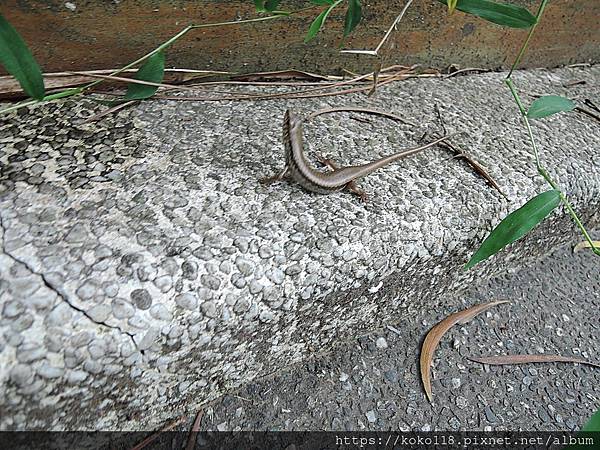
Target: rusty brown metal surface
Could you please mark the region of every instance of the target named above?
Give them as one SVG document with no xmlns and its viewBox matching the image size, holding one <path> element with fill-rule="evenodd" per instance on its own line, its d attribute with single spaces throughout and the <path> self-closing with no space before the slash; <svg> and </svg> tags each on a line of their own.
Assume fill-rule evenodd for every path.
<svg viewBox="0 0 600 450">
<path fill-rule="evenodd" d="M 197 24 L 245 19 L 256 17 L 252 1 L 116 0 L 46 0 L 2 0 L 0 11 L 22 35 L 45 71 L 105 69 L 122 66 L 146 53 L 191 23 Z M 330 15 L 324 32 L 307 45 L 302 42 L 311 20 L 319 13 L 317 9 L 274 21 L 195 30 L 173 45 L 167 53 L 167 65 L 173 67 L 248 72 L 294 68 L 325 73 L 333 73 L 345 69 L 356 71 L 370 70 L 376 62 L 372 56 L 340 55 L 339 48 L 344 10 Z M 444 68 L 452 64 L 490 68 L 508 67 L 526 34 L 524 30 L 507 29 L 461 13 L 447 17 L 444 5 L 432 0 L 415 2 L 394 35 L 385 62 L 391 64 L 420 64 L 430 67 Z M 550 3 L 522 65 L 528 67 L 551 67 L 575 63 L 600 61 L 600 0 L 555 0 Z M 346 43 L 346 48 L 373 49 L 405 2 L 398 0 L 364 0 L 364 21 Z M 291 9 L 305 7 L 310 3 L 299 1 L 284 1 L 281 6 Z M 530 0 L 511 0 L 535 12 L 539 2 Z"/>
</svg>

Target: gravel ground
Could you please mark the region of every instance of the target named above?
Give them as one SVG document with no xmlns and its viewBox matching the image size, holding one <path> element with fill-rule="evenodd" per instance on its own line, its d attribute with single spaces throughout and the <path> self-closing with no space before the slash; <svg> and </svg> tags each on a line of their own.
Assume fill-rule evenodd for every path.
<svg viewBox="0 0 600 450">
<path fill-rule="evenodd" d="M 251 383 L 206 408 L 201 429 L 206 430 L 462 430 L 577 430 L 600 406 L 600 370 L 579 365 L 554 363 L 488 367 L 468 361 L 468 355 L 532 353 L 573 355 L 598 362 L 600 343 L 600 260 L 589 252 L 572 253 L 569 248 L 562 248 L 537 264 L 516 273 L 508 273 L 473 289 L 463 298 L 448 299 L 439 305 L 425 307 L 421 315 L 405 321 L 388 325 L 376 332 L 339 345 L 334 352 L 316 356 L 307 362 L 287 368 L 265 379 Z M 456 326 L 444 337 L 434 359 L 433 382 L 433 405 L 426 400 L 419 377 L 418 365 L 419 349 L 426 332 L 436 323 L 451 313 L 472 305 L 501 298 L 512 300 L 511 304 L 501 305 L 465 324 Z"/>
</svg>

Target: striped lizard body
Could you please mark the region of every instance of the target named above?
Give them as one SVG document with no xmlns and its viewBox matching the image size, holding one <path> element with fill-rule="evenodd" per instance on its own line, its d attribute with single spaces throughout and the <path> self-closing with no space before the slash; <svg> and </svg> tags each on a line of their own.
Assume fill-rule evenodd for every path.
<svg viewBox="0 0 600 450">
<path fill-rule="evenodd" d="M 290 177 L 308 191 L 321 194 L 327 194 L 345 189 L 349 189 L 360 195 L 362 199 L 366 201 L 366 194 L 358 189 L 354 183 L 355 180 L 363 177 L 393 162 L 417 153 L 435 145 L 447 139 L 452 136 L 445 136 L 425 145 L 402 151 L 363 165 L 338 168 L 331 162 L 321 158 L 319 160 L 334 170 L 327 172 L 320 172 L 311 167 L 304 153 L 302 120 L 289 109 L 285 113 L 283 125 L 283 138 L 285 150 L 285 157 L 286 167 L 276 176 L 260 180 L 266 183 L 280 180 L 286 177 Z"/>
</svg>

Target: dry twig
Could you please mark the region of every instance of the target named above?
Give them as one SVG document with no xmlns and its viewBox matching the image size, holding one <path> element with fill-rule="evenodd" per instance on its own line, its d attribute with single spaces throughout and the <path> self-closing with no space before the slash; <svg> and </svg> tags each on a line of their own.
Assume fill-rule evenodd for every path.
<svg viewBox="0 0 600 450">
<path fill-rule="evenodd" d="M 226 101 L 230 100 L 234 101 L 245 100 L 259 100 L 282 99 L 311 98 L 333 96 L 353 93 L 364 92 L 370 90 L 370 86 L 364 87 L 341 90 L 337 90 L 332 92 L 317 92 L 327 88 L 338 87 L 348 84 L 352 81 L 358 81 L 354 79 L 349 81 L 336 83 L 329 86 L 296 92 L 289 92 L 258 95 L 254 97 L 242 96 L 217 97 L 197 96 L 174 96 L 156 95 L 151 98 L 183 101 Z M 389 77 L 384 81 L 380 82 L 379 85 L 384 85 L 398 80 L 410 78 L 413 74 L 401 73 Z M 358 77 L 362 79 L 371 74 Z"/>
<path fill-rule="evenodd" d="M 309 79 L 315 81 L 329 81 L 330 77 L 294 69 L 287 70 L 264 72 L 259 72 L 247 74 L 235 75 L 231 77 L 231 80 L 247 82 L 252 82 L 261 80 L 284 79 Z"/>
<path fill-rule="evenodd" d="M 139 101 L 140 100 L 132 100 L 114 106 L 110 108 L 92 116 L 88 118 L 82 122 L 83 124 L 93 122 L 107 115 L 111 114 L 127 107 Z"/>
<path fill-rule="evenodd" d="M 463 159 L 472 167 L 475 172 L 481 176 L 506 199 L 509 199 L 501 189 L 497 182 L 493 179 L 482 165 L 452 143 L 447 141 L 440 142 L 440 145 L 454 153 L 456 157 Z M 439 108 L 437 104 L 435 104 L 434 108 L 445 134 L 447 134 L 447 130 Z"/>
<path fill-rule="evenodd" d="M 108 75 L 116 71 L 114 68 L 107 70 L 78 71 L 76 76 L 71 72 L 52 72 L 43 74 L 44 82 L 47 92 L 52 94 L 56 90 L 84 85 L 93 79 L 93 75 Z M 165 69 L 165 78 L 166 82 L 173 82 L 177 83 L 186 82 L 200 78 L 204 78 L 219 75 L 230 75 L 231 72 L 197 70 L 189 69 Z M 11 99 L 15 98 L 26 97 L 18 81 L 13 76 L 0 76 L 0 99 Z M 122 73 L 134 73 L 137 69 L 128 69 Z"/>
<path fill-rule="evenodd" d="M 190 89 L 189 87 L 180 85 L 176 85 L 161 83 L 156 83 L 148 81 L 140 80 L 132 78 L 115 76 L 108 75 L 96 74 L 87 73 L 86 76 L 93 78 L 96 78 L 121 82 L 145 85 L 158 87 L 179 89 L 183 90 Z M 76 75 L 83 75 L 83 73 L 77 72 L 67 72 Z"/>
<path fill-rule="evenodd" d="M 341 50 L 341 53 L 354 54 L 363 54 L 380 57 L 379 52 L 391 34 L 396 28 L 399 23 L 414 0 L 408 0 L 404 7 L 391 25 L 382 39 L 374 50 Z M 378 76 L 381 70 L 383 63 L 383 58 L 380 58 L 377 67 L 373 72 L 373 84 L 367 95 L 370 97 L 375 94 L 378 84 Z"/>
<path fill-rule="evenodd" d="M 600 121 L 600 115 L 599 115 L 584 108 L 578 106 L 574 109 L 577 111 L 595 119 L 598 121 Z"/>
<path fill-rule="evenodd" d="M 470 72 L 484 73 L 490 71 L 490 69 L 476 68 L 463 68 L 465 69 L 460 69 L 448 74 L 444 75 L 444 78 L 448 78 L 456 76 L 462 74 Z"/>
<path fill-rule="evenodd" d="M 379 56 L 379 51 L 387 40 L 398 24 L 402 19 L 408 9 L 414 0 L 408 0 L 406 4 L 400 13 L 389 28 L 386 33 L 377 46 L 374 50 L 341 50 L 341 53 L 354 54 L 363 54 L 375 56 Z"/>
<path fill-rule="evenodd" d="M 203 410 L 199 410 L 195 418 L 194 422 L 190 431 L 186 447 L 186 450 L 192 450 L 195 448 L 197 437 L 200 427 L 204 412 Z"/>
<path fill-rule="evenodd" d="M 185 416 L 181 416 L 172 422 L 160 430 L 142 441 L 130 450 L 140 450 L 146 447 L 160 436 L 160 434 L 171 430 L 186 420 L 188 418 Z"/>
<path fill-rule="evenodd" d="M 523 354 L 521 355 L 501 355 L 486 357 L 469 357 L 468 359 L 474 362 L 490 365 L 514 365 L 532 363 L 552 363 L 556 362 L 575 363 L 592 366 L 593 367 L 600 368 L 600 364 L 595 363 L 575 357 L 567 357 L 559 355 L 531 354 Z"/>
</svg>

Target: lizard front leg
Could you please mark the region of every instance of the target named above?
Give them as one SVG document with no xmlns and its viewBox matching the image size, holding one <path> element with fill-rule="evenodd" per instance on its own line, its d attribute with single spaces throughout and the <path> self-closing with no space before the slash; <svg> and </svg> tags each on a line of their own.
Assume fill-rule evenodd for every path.
<svg viewBox="0 0 600 450">
<path fill-rule="evenodd" d="M 356 195 L 359 196 L 364 203 L 368 203 L 368 194 L 364 190 L 360 189 L 354 180 L 349 182 L 346 186 L 346 188 Z M 318 154 L 316 156 L 317 161 L 327 167 L 334 171 L 338 170 L 339 168 L 332 159 L 324 158 L 322 155 Z"/>
</svg>

